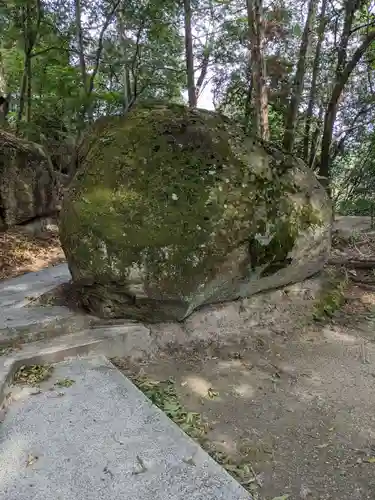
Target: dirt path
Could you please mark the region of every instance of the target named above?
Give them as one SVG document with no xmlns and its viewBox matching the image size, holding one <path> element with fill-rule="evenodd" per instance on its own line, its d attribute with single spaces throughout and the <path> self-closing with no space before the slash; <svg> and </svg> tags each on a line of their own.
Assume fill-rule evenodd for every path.
<svg viewBox="0 0 375 500">
<path fill-rule="evenodd" d="M 191 354 L 165 353 L 153 362 L 142 366 L 144 373 L 152 379 L 163 380 L 173 377 L 176 381 L 176 387 L 183 403 L 189 410 L 200 412 L 211 425 L 208 438 L 219 449 L 245 463 L 250 463 L 258 476 L 260 498 L 268 499 L 289 494 L 291 499 L 321 499 L 362 500 L 375 498 L 375 347 L 372 339 L 365 341 L 358 333 L 341 327 L 324 327 L 320 331 L 313 329 L 293 338 L 277 337 L 258 338 L 252 345 L 243 345 L 236 351 L 230 348 L 197 352 Z"/>
</svg>

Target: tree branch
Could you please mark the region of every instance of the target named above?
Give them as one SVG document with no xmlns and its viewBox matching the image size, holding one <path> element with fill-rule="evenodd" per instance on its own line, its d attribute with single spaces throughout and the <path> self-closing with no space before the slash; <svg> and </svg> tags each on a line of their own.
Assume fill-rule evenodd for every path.
<svg viewBox="0 0 375 500">
<path fill-rule="evenodd" d="M 78 53 L 77 52 L 77 51 L 73 49 L 60 47 L 54 46 L 52 46 L 34 53 L 30 54 L 30 58 L 38 57 L 39 56 L 47 53 L 53 50 L 71 53 L 72 52 Z"/>
<path fill-rule="evenodd" d="M 360 25 L 350 30 L 349 35 L 350 36 L 358 31 L 362 29 L 367 29 L 373 27 L 375 27 L 375 20 L 372 22 Z"/>
<path fill-rule="evenodd" d="M 360 46 L 356 50 L 350 60 L 346 65 L 334 87 L 325 115 L 323 136 L 322 143 L 321 161 L 320 165 L 319 174 L 326 179 L 328 185 L 330 158 L 330 151 L 334 124 L 336 116 L 338 102 L 343 90 L 356 66 L 368 48 L 375 39 L 375 30 L 366 36 Z"/>
<path fill-rule="evenodd" d="M 87 95 L 90 96 L 93 90 L 94 86 L 94 82 L 99 68 L 100 60 L 103 49 L 103 41 L 105 33 L 115 14 L 122 0 L 116 0 L 104 23 L 102 27 L 99 35 L 97 51 L 96 52 L 94 68 L 89 81 L 89 85 Z"/>
</svg>

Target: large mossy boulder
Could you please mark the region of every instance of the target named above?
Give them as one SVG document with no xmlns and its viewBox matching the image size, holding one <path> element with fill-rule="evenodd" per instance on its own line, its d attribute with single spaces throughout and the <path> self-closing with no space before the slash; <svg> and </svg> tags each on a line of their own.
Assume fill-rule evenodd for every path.
<svg viewBox="0 0 375 500">
<path fill-rule="evenodd" d="M 201 305 L 244 298 L 261 291 L 301 281 L 319 271 L 326 261 L 330 247 L 331 221 L 331 206 L 325 191 L 312 172 L 294 157 L 245 135 L 240 127 L 221 115 L 170 104 L 144 104 L 136 107 L 125 117 L 110 117 L 97 121 L 80 148 L 78 172 L 64 201 L 60 227 L 62 245 L 68 261 L 74 284 L 78 287 L 82 305 L 98 315 L 106 317 L 128 317 L 145 321 L 182 320 Z"/>
</svg>

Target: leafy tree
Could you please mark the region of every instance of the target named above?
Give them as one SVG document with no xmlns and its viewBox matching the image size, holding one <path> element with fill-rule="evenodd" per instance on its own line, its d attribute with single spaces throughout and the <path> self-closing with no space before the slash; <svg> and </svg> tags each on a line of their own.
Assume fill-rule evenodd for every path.
<svg viewBox="0 0 375 500">
<path fill-rule="evenodd" d="M 373 171 L 369 161 L 375 115 L 374 66 L 375 32 L 374 0 L 308 0 L 130 0 L 11 0 L 0 3 L 0 94 L 11 103 L 5 126 L 44 144 L 73 143 L 93 120 L 105 114 L 126 113 L 138 99 L 158 98 L 182 102 L 186 90 L 190 106 L 196 106 L 205 87 L 210 84 L 216 109 L 240 121 L 246 130 L 274 143 L 299 156 L 320 175 L 322 182 L 330 183 L 333 198 L 343 200 L 359 196 L 359 171 L 366 188 L 372 189 L 370 180 Z M 354 189 L 342 188 L 346 183 Z"/>
</svg>

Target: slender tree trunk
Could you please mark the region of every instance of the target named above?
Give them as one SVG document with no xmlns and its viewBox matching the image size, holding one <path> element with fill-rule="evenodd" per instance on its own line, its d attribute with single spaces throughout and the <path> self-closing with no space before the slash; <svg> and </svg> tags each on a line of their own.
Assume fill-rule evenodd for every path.
<svg viewBox="0 0 375 500">
<path fill-rule="evenodd" d="M 322 141 L 322 148 L 319 175 L 325 178 L 324 184 L 328 187 L 329 183 L 330 163 L 330 152 L 332 140 L 334 123 L 336 118 L 337 108 L 338 102 L 346 84 L 356 66 L 368 48 L 375 39 L 375 31 L 371 31 L 364 39 L 361 45 L 357 48 L 349 62 L 346 65 L 339 79 L 336 83 L 333 89 L 332 94 L 325 113 L 323 134 Z"/>
<path fill-rule="evenodd" d="M 32 64 L 30 56 L 27 61 L 26 73 L 27 75 L 27 100 L 26 115 L 26 119 L 27 123 L 31 123 L 31 118 L 32 96 Z"/>
<path fill-rule="evenodd" d="M 8 92 L 8 89 L 7 78 L 4 65 L 3 54 L 3 49 L 4 51 L 1 41 L 0 44 L 0 96 L 6 96 Z"/>
<path fill-rule="evenodd" d="M 318 151 L 320 146 L 321 140 L 321 129 L 323 121 L 325 104 L 322 102 L 319 108 L 318 119 L 311 137 L 311 144 L 309 154 L 309 159 L 308 164 L 311 169 L 315 170 L 316 163 L 318 156 Z"/>
<path fill-rule="evenodd" d="M 81 0 L 75 0 L 75 15 L 76 37 L 77 44 L 78 48 L 79 64 L 81 76 L 81 82 L 85 103 L 81 107 L 79 114 L 78 121 L 78 129 L 81 130 L 83 129 L 85 120 L 86 112 L 88 105 L 87 101 L 88 97 L 87 86 L 87 74 L 85 57 L 84 42 L 82 23 Z"/>
<path fill-rule="evenodd" d="M 311 37 L 312 28 L 316 12 L 317 0 L 309 0 L 308 13 L 301 42 L 296 72 L 294 79 L 288 112 L 287 112 L 285 132 L 284 134 L 283 145 L 284 149 L 288 152 L 292 152 L 295 140 L 295 134 L 297 122 L 298 112 L 303 92 L 306 66 L 306 58 L 309 48 Z"/>
<path fill-rule="evenodd" d="M 119 40 L 122 58 L 122 74 L 123 96 L 123 110 L 125 113 L 128 109 L 132 97 L 131 93 L 130 76 L 127 57 L 128 56 L 127 51 L 128 41 L 126 36 L 125 25 L 122 13 L 120 11 L 117 16 L 118 20 L 118 28 Z"/>
<path fill-rule="evenodd" d="M 339 45 L 338 48 L 338 55 L 336 71 L 336 81 L 340 80 L 347 62 L 347 49 L 355 14 L 355 12 L 361 7 L 362 0 L 347 0 L 344 2 L 345 8 L 344 23 Z"/>
<path fill-rule="evenodd" d="M 304 139 L 303 158 L 307 164 L 309 157 L 310 137 L 311 125 L 317 90 L 317 84 L 320 68 L 321 49 L 324 38 L 325 29 L 327 22 L 326 15 L 326 11 L 328 0 L 323 0 L 319 19 L 318 34 L 318 38 L 315 53 L 313 65 L 311 85 L 306 116 Z"/>
<path fill-rule="evenodd" d="M 23 72 L 22 79 L 21 78 L 20 94 L 19 103 L 17 117 L 17 125 L 16 130 L 18 130 L 19 125 L 22 119 L 23 114 L 25 105 L 25 97 L 27 85 L 27 72 L 26 67 Z"/>
<path fill-rule="evenodd" d="M 265 140 L 269 140 L 268 100 L 266 81 L 266 69 L 264 55 L 264 26 L 262 0 L 247 0 L 247 12 L 250 48 L 249 53 L 250 61 L 252 72 L 252 87 L 254 91 L 255 111 L 255 128 L 259 137 Z"/>
<path fill-rule="evenodd" d="M 100 30 L 98 40 L 93 67 L 90 77 L 88 78 L 87 72 L 85 67 L 86 74 L 85 91 L 85 100 L 82 114 L 84 119 L 87 113 L 90 122 L 92 122 L 94 113 L 93 103 L 91 101 L 95 84 L 95 80 L 98 73 L 102 54 L 104 46 L 104 36 L 116 13 L 121 3 L 121 0 L 116 0 L 112 3 L 111 8 L 105 16 L 105 20 Z M 80 56 L 83 56 L 82 60 L 84 61 L 84 46 L 80 47 Z M 80 19 L 80 34 L 83 40 L 83 32 Z M 75 1 L 79 3 L 79 0 Z M 82 125 L 84 125 L 83 121 Z"/>
<path fill-rule="evenodd" d="M 197 98 L 195 85 L 194 64 L 193 46 L 192 31 L 192 17 L 191 0 L 184 0 L 184 15 L 185 37 L 186 68 L 187 72 L 188 100 L 190 107 L 197 107 Z"/>
<path fill-rule="evenodd" d="M 250 123 L 252 112 L 252 104 L 253 84 L 251 74 L 251 69 L 249 68 L 250 72 L 249 70 L 248 86 L 245 104 L 244 111 L 244 115 L 245 119 L 244 128 L 246 132 L 249 132 L 250 127 Z"/>
<path fill-rule="evenodd" d="M 23 31 L 24 53 L 24 65 L 21 82 L 20 89 L 19 105 L 18 110 L 16 126 L 16 130 L 18 131 L 19 125 L 22 119 L 24 111 L 25 103 L 25 97 L 27 89 L 28 60 L 30 51 L 29 46 L 30 39 L 29 38 L 30 33 L 29 32 L 30 14 L 29 10 L 28 5 L 21 7 L 21 16 Z"/>
<path fill-rule="evenodd" d="M 209 63 L 213 45 L 211 40 L 208 40 L 205 47 L 204 52 L 203 59 L 201 65 L 201 70 L 199 76 L 198 76 L 195 88 L 196 98 L 198 101 L 199 96 L 204 84 L 207 75 Z"/>
<path fill-rule="evenodd" d="M 29 0 L 25 5 L 21 7 L 21 16 L 23 29 L 24 47 L 24 65 L 20 88 L 20 92 L 19 107 L 17 116 L 16 129 L 17 130 L 24 114 L 25 100 L 27 104 L 27 120 L 29 121 L 31 114 L 32 90 L 31 85 L 32 81 L 31 66 L 32 53 L 38 37 L 43 13 L 42 10 L 41 0 L 36 0 L 36 19 L 34 28 L 32 25 L 32 11 Z"/>
<path fill-rule="evenodd" d="M 319 170 L 319 174 L 322 178 L 322 182 L 328 189 L 329 181 L 331 154 L 331 146 L 333 134 L 333 129 L 336 118 L 338 103 L 345 85 L 349 77 L 355 66 L 362 56 L 361 54 L 358 60 L 351 69 L 349 74 L 346 78 L 345 73 L 350 63 L 347 65 L 347 51 L 349 40 L 356 11 L 361 7 L 361 0 L 346 0 L 345 4 L 344 21 L 337 52 L 337 57 L 336 76 L 334 84 L 325 114 L 322 141 L 322 147 Z M 358 48 L 351 61 L 351 63 L 358 52 Z"/>
<path fill-rule="evenodd" d="M 81 0 L 75 0 L 75 17 L 76 33 L 76 37 L 78 48 L 79 62 L 80 66 L 81 78 L 82 85 L 86 94 L 87 86 L 87 75 L 85 57 L 84 42 L 82 24 Z"/>
</svg>

